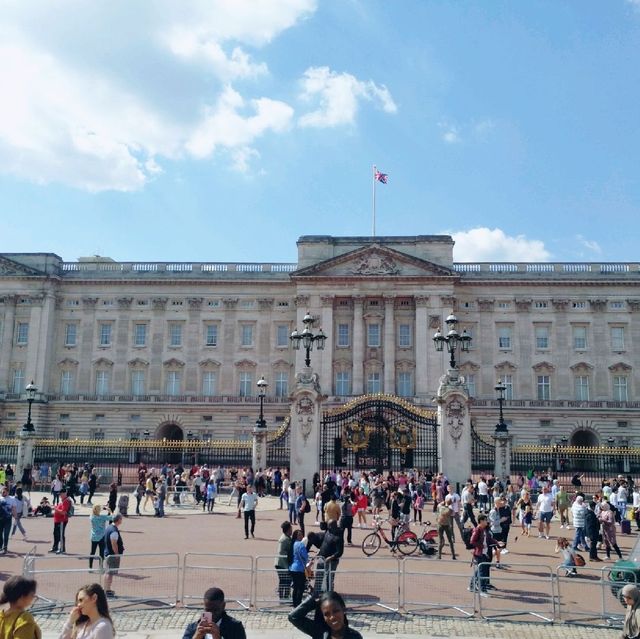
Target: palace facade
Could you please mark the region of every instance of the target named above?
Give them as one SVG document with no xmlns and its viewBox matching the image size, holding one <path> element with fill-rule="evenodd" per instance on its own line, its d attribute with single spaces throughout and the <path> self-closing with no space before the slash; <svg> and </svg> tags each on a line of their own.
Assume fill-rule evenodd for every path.
<svg viewBox="0 0 640 639">
<path fill-rule="evenodd" d="M 298 263 L 159 263 L 121 262 L 95 257 L 67 263 L 55 254 L 0 254 L 0 436 L 15 437 L 26 419 L 25 387 L 32 379 L 39 390 L 32 417 L 40 436 L 65 439 L 249 438 L 258 415 L 257 381 L 263 376 L 269 385 L 263 407 L 269 429 L 276 429 L 289 413 L 289 397 L 297 372 L 304 368 L 304 351 L 293 351 L 289 337 L 308 311 L 327 336 L 324 350 L 311 352 L 311 366 L 318 375 L 327 408 L 337 407 L 357 395 L 381 393 L 398 395 L 419 406 L 430 407 L 441 377 L 448 367 L 448 354 L 435 351 L 432 336 L 452 311 L 472 338 L 470 352 L 455 354 L 473 400 L 472 418 L 478 433 L 491 433 L 499 416 L 494 388 L 497 378 L 506 386 L 505 418 L 516 443 L 640 446 L 640 273 L 639 263 L 453 263 L 453 242 L 450 236 L 374 237 L 303 236 L 298 241 Z"/>
</svg>

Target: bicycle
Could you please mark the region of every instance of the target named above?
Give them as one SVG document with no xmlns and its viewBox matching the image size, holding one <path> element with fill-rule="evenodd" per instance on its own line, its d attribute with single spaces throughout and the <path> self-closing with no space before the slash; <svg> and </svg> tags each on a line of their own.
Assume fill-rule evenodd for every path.
<svg viewBox="0 0 640 639">
<path fill-rule="evenodd" d="M 391 540 L 387 537 L 382 525 L 390 520 L 381 521 L 379 518 L 374 518 L 374 531 L 366 536 L 363 541 L 361 546 L 364 554 L 368 556 L 374 555 L 380 548 L 383 541 L 387 544 L 393 553 L 397 549 L 404 555 L 410 555 L 416 551 L 418 547 L 418 539 L 415 533 L 409 529 L 408 524 L 402 523 L 398 524 L 395 535 Z"/>
</svg>

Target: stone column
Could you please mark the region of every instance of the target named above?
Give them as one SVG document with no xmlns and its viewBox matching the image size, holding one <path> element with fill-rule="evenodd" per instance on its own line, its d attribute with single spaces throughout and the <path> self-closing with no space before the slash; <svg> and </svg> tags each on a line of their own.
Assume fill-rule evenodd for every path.
<svg viewBox="0 0 640 639">
<path fill-rule="evenodd" d="M 36 435 L 34 431 L 27 431 L 23 429 L 19 434 L 19 438 L 16 463 L 15 464 L 15 475 L 16 481 L 20 481 L 23 472 L 25 468 L 33 468 L 34 458 L 34 450 L 36 438 Z"/>
<path fill-rule="evenodd" d="M 325 295 L 320 297 L 322 306 L 320 327 L 323 331 L 326 337 L 324 351 L 322 351 L 322 364 L 320 376 L 320 381 L 329 394 L 333 394 L 333 365 L 334 343 L 333 301 L 334 295 Z"/>
<path fill-rule="evenodd" d="M 313 474 L 319 472 L 320 452 L 320 441 L 322 410 L 322 401 L 327 398 L 321 392 L 317 375 L 309 368 L 296 375 L 296 383 L 294 391 L 290 396 L 291 403 L 290 422 L 290 477 L 292 481 L 301 482 L 306 481 L 306 491 L 308 496 L 313 496 Z"/>
<path fill-rule="evenodd" d="M 464 484 L 471 475 L 471 464 L 472 446 L 469 396 L 466 386 L 461 380 L 457 370 L 449 369 L 446 375 L 441 377 L 436 399 L 438 407 L 438 451 L 440 462 L 440 469 L 452 483 L 459 482 Z"/>
<path fill-rule="evenodd" d="M 363 302 L 363 297 L 353 297 L 353 304 L 354 308 L 353 315 L 353 380 L 352 391 L 353 395 L 362 395 L 364 392 L 363 375 L 364 377 L 364 341 Z"/>
<path fill-rule="evenodd" d="M 415 371 L 415 393 L 417 397 L 426 397 L 428 390 L 428 374 L 427 349 L 432 346 L 431 340 L 428 329 L 428 304 L 429 298 L 426 296 L 415 296 L 415 331 L 414 340 L 415 360 L 416 364 Z"/>
<path fill-rule="evenodd" d="M 253 430 L 252 464 L 255 473 L 260 469 L 267 469 L 267 429 L 255 426 Z"/>
<path fill-rule="evenodd" d="M 495 444 L 495 456 L 494 477 L 501 479 L 510 478 L 511 474 L 511 453 L 513 436 L 506 431 L 495 430 L 493 437 Z"/>
<path fill-rule="evenodd" d="M 12 349 L 15 338 L 15 314 L 17 295 L 4 295 L 4 314 L 2 332 L 2 341 L 0 349 L 0 389 L 11 390 L 11 359 Z"/>
<path fill-rule="evenodd" d="M 384 348 L 383 352 L 384 364 L 384 393 L 389 394 L 395 394 L 395 337 L 394 306 L 395 298 L 392 296 L 385 296 L 384 301 L 385 305 L 384 326 Z"/>
</svg>

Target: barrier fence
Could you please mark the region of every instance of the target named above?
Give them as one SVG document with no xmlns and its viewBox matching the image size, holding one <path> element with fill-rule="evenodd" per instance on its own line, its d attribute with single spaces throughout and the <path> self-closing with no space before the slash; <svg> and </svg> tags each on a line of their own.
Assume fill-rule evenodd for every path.
<svg viewBox="0 0 640 639">
<path fill-rule="evenodd" d="M 487 620 L 531 620 L 544 623 L 563 622 L 610 626 L 622 623 L 625 611 L 619 597 L 620 590 L 627 583 L 637 583 L 634 571 L 608 566 L 600 568 L 579 567 L 575 576 L 566 576 L 566 568 L 560 566 L 555 570 L 539 564 L 503 564 L 502 570 L 491 567 L 490 582 L 495 588 L 486 599 L 472 589 L 473 567 L 466 561 L 432 560 L 424 557 L 384 558 L 341 558 L 335 576 L 334 589 L 341 593 L 351 610 L 483 618 Z M 24 557 L 23 574 L 38 581 L 38 597 L 32 608 L 36 611 L 73 606 L 78 589 L 87 583 L 100 582 L 104 585 L 108 572 L 116 569 L 111 586 L 118 596 L 110 602 L 111 607 L 152 607 L 181 605 L 200 609 L 204 592 L 213 585 L 224 589 L 229 609 L 252 609 L 288 612 L 291 608 L 289 581 L 281 583 L 273 555 L 253 557 L 242 554 L 205 553 L 186 553 L 181 561 L 178 553 L 124 554 L 116 567 L 108 557 L 104 562 L 97 556 L 50 555 L 36 556 L 34 547 Z M 312 583 L 319 591 L 324 575 L 323 566 L 318 562 Z"/>
</svg>

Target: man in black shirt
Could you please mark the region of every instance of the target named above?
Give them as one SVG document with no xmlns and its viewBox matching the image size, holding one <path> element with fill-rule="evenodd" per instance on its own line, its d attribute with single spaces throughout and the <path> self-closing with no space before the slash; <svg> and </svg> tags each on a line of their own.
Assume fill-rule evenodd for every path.
<svg viewBox="0 0 640 639">
<path fill-rule="evenodd" d="M 336 520 L 328 520 L 327 527 L 318 555 L 324 559 L 324 575 L 322 585 L 322 592 L 334 590 L 334 578 L 340 559 L 344 551 L 343 531 L 339 528 Z"/>
<path fill-rule="evenodd" d="M 225 599 L 224 592 L 219 588 L 208 588 L 204 595 L 204 611 L 209 614 L 203 614 L 199 621 L 195 621 L 187 626 L 182 639 L 204 639 L 208 635 L 215 639 L 246 639 L 246 634 L 242 622 L 228 615 L 225 610 Z"/>
</svg>

